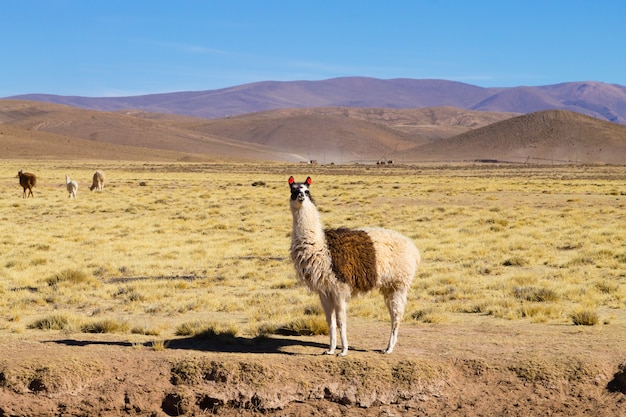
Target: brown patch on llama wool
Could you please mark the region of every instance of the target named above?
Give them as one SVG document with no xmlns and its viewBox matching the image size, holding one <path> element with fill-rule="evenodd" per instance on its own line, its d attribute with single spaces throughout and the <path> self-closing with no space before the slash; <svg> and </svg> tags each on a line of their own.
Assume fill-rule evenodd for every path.
<svg viewBox="0 0 626 417">
<path fill-rule="evenodd" d="M 376 269 L 376 254 L 373 242 L 368 234 L 364 231 L 345 228 L 337 229 L 325 229 L 326 240 L 332 259 L 332 270 L 340 281 L 347 283 L 354 289 L 361 292 L 366 292 L 372 290 L 376 285 L 378 281 Z"/>
</svg>

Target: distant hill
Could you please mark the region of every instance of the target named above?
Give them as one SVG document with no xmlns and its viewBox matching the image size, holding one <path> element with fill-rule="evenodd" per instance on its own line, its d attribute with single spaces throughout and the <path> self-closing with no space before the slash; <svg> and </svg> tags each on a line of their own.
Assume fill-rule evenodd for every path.
<svg viewBox="0 0 626 417">
<path fill-rule="evenodd" d="M 578 163 L 589 163 L 626 164 L 626 126 L 608 122 L 570 111 L 549 110 L 511 118 L 469 131 L 465 133 L 416 147 L 405 152 L 403 158 L 407 161 L 474 161 L 525 162 L 545 164 Z"/>
<path fill-rule="evenodd" d="M 275 110 L 200 122 L 196 119 L 184 126 L 196 132 L 289 150 L 310 159 L 338 162 L 376 160 L 382 157 L 398 155 L 407 149 L 439 139 L 448 137 L 515 116 L 513 113 L 481 112 L 452 108 L 402 109 L 323 107 L 325 108 Z"/>
<path fill-rule="evenodd" d="M 346 77 L 317 81 L 292 81 L 286 82 L 266 81 L 213 90 L 190 92 L 177 92 L 126 97 L 81 97 L 34 94 L 15 96 L 9 98 L 65 104 L 82 108 L 106 111 L 134 109 L 152 112 L 178 114 L 212 119 L 277 109 L 323 107 L 392 108 L 397 109 L 439 107 L 452 107 L 474 110 L 518 113 L 523 114 L 545 110 L 569 110 L 616 123 L 626 124 L 626 86 L 596 82 L 575 82 L 533 87 L 487 88 L 447 80 L 403 79 L 392 79 L 386 80 L 362 77 Z"/>
<path fill-rule="evenodd" d="M 47 160 L 80 160 L 85 161 L 94 160 L 177 161 L 188 159 L 199 160 L 206 160 L 206 156 L 191 156 L 187 154 L 173 151 L 166 151 L 158 149 L 150 149 L 132 146 L 117 145 L 105 142 L 98 142 L 67 136 L 41 131 L 24 129 L 6 124 L 0 124 L 0 157 L 4 159 L 15 159 L 30 160 L 34 159 Z"/>
<path fill-rule="evenodd" d="M 178 116 L 163 116 L 155 115 L 151 118 L 137 117 L 131 114 L 103 112 L 73 108 L 69 106 L 27 101 L 0 100 L 0 158 L 38 159 L 101 159 L 189 161 L 226 160 L 255 160 L 294 161 L 295 157 L 287 152 L 256 144 L 199 134 L 176 124 L 189 118 Z"/>
<path fill-rule="evenodd" d="M 211 120 L 177 115 L 147 112 L 139 110 L 112 112 L 95 111 L 48 103 L 13 100 L 0 100 L 0 149 L 2 158 L 109 159 L 199 161 L 222 160 L 258 160 L 292 162 L 316 160 L 322 163 L 373 163 L 381 159 L 394 160 L 400 163 L 477 161 L 552 163 L 599 163 L 626 164 L 626 126 L 601 120 L 570 111 L 552 110 L 526 114 L 474 111 L 448 107 L 408 109 L 332 107 L 276 110 Z"/>
<path fill-rule="evenodd" d="M 324 162 L 374 161 L 383 156 L 391 157 L 407 149 L 514 116 L 510 113 L 480 112 L 452 108 L 406 109 L 317 108 L 278 110 L 212 120 L 175 115 L 139 111 L 101 112 L 48 103 L 13 100 L 0 100 L 0 123 L 20 128 L 27 132 L 44 132 L 91 141 L 95 144 L 107 143 L 192 154 L 201 154 L 216 158 L 262 159 L 280 161 L 303 161 L 314 159 Z"/>
</svg>

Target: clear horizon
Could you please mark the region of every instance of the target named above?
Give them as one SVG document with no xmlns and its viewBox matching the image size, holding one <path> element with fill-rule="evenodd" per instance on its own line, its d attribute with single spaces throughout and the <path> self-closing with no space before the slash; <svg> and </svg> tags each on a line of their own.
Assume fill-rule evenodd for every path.
<svg viewBox="0 0 626 417">
<path fill-rule="evenodd" d="M 626 55 L 620 52 L 626 33 L 622 20 L 626 12 L 626 2 L 614 1 L 587 2 L 583 1 L 437 1 L 393 2 L 319 1 L 314 4 L 285 1 L 256 2 L 239 0 L 225 3 L 190 1 L 169 2 L 162 0 L 148 2 L 57 0 L 23 0 L 0 3 L 0 13 L 5 17 L 0 33 L 8 41 L 3 43 L 0 97 L 28 94 L 50 94 L 93 97 L 116 97 L 186 91 L 212 90 L 263 81 L 321 80 L 342 77 L 441 79 L 488 87 L 537 86 L 579 81 L 595 81 L 626 86 Z"/>
</svg>

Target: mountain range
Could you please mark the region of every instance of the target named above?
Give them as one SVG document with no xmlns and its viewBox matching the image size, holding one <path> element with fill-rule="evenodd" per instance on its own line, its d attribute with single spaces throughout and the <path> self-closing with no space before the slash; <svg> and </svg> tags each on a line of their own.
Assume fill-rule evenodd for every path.
<svg viewBox="0 0 626 417">
<path fill-rule="evenodd" d="M 113 112 L 96 111 L 55 104 L 20 100 L 0 100 L 0 157 L 20 159 L 107 160 L 203 161 L 225 161 L 258 160 L 292 162 L 316 161 L 322 163 L 372 163 L 393 160 L 399 163 L 486 161 L 522 163 L 579 163 L 626 164 L 626 126 L 601 120 L 570 111 L 552 110 L 520 115 L 513 113 L 474 111 L 450 107 L 409 109 L 325 107 L 321 108 L 276 110 L 218 119 L 207 119 L 137 110 Z"/>
<path fill-rule="evenodd" d="M 317 161 L 323 163 L 371 163 L 394 160 L 403 163 L 481 161 L 548 163 L 591 163 L 626 164 L 626 95 L 624 87 L 595 82 L 558 84 L 544 87 L 484 88 L 461 83 L 437 80 L 381 80 L 357 77 L 319 81 L 285 82 L 263 82 L 214 91 L 160 94 L 134 97 L 102 98 L 32 95 L 0 100 L 0 158 L 118 159 L 190 161 L 237 160 L 263 160 L 292 162 Z"/>
<path fill-rule="evenodd" d="M 381 79 L 362 77 L 344 77 L 317 81 L 266 81 L 213 90 L 190 92 L 177 92 L 125 97 L 87 97 L 32 94 L 8 97 L 14 99 L 48 102 L 95 110 L 110 111 L 137 109 L 152 112 L 178 114 L 211 119 L 277 109 L 323 107 L 392 108 L 401 109 L 450 106 L 468 110 L 506 112 L 525 114 L 545 110 L 568 110 L 616 123 L 626 124 L 626 86 L 589 81 L 585 82 L 570 82 L 552 85 L 487 88 L 453 81 L 421 79 Z"/>
</svg>

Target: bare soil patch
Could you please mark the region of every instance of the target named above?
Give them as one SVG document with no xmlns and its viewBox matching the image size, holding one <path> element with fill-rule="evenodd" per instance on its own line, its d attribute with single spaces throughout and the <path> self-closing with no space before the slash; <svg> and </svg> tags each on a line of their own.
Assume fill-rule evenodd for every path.
<svg viewBox="0 0 626 417">
<path fill-rule="evenodd" d="M 349 323 L 352 348 L 347 358 L 320 355 L 327 343 L 326 337 L 275 336 L 270 338 L 218 337 L 211 339 L 174 338 L 165 343 L 165 349 L 155 349 L 147 337 L 128 341 L 128 336 L 49 333 L 28 333 L 4 337 L 0 344 L 3 358 L 0 362 L 0 416 L 49 415 L 144 415 L 148 416 L 201 415 L 248 416 L 260 414 L 274 416 L 342 416 L 419 415 L 478 416 L 524 415 L 621 416 L 626 406 L 626 357 L 620 347 L 626 344 L 626 313 L 612 310 L 614 319 L 610 325 L 589 327 L 505 321 L 485 316 L 459 316 L 447 324 L 404 323 L 396 351 L 388 356 L 378 352 L 385 342 L 388 323 L 353 318 Z"/>
</svg>

